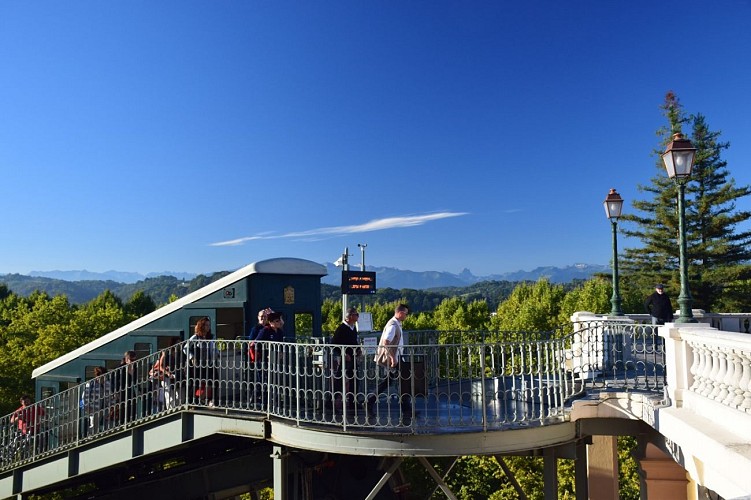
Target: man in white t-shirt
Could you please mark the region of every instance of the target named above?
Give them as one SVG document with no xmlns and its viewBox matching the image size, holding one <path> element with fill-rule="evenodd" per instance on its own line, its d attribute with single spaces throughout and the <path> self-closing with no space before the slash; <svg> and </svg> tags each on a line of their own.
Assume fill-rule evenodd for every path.
<svg viewBox="0 0 751 500">
<path fill-rule="evenodd" d="M 380 394 L 388 392 L 393 384 L 400 393 L 400 376 L 399 363 L 403 353 L 404 339 L 402 331 L 402 323 L 409 314 L 408 306 L 401 304 L 396 307 L 394 315 L 387 323 L 383 330 L 379 344 L 382 346 L 386 345 L 395 347 L 387 347 L 385 350 L 388 355 L 384 374 L 379 369 L 379 376 L 382 377 L 374 394 L 369 394 L 367 402 L 367 411 L 370 416 L 375 416 L 377 401 Z M 413 413 L 411 395 L 400 395 L 401 416 L 405 418 L 411 418 Z"/>
</svg>

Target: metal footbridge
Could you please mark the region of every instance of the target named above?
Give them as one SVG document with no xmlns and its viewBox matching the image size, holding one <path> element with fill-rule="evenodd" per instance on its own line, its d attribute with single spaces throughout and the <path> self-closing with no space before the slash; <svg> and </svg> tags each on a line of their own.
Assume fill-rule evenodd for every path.
<svg viewBox="0 0 751 500">
<path fill-rule="evenodd" d="M 454 495 L 426 458 L 471 455 L 538 455 L 546 458 L 546 498 L 555 498 L 555 459 L 577 458 L 577 497 L 587 498 L 586 448 L 595 432 L 606 432 L 601 418 L 578 421 L 571 416 L 574 405 L 605 394 L 637 395 L 658 405 L 665 397 L 665 344 L 653 328 L 626 320 L 577 322 L 559 331 L 533 334 L 490 332 L 409 332 L 409 345 L 404 346 L 399 371 L 390 374 L 373 362 L 373 347 L 334 346 L 316 339 L 295 343 L 232 341 L 185 341 L 33 404 L 25 416 L 28 424 L 22 429 L 12 414 L 0 418 L 2 457 L 0 464 L 0 498 L 66 491 L 71 498 L 118 498 L 126 494 L 171 498 L 228 498 L 272 485 L 278 498 L 402 498 L 409 486 L 398 467 L 406 457 L 416 457 L 448 498 Z M 649 432 L 648 423 L 625 417 L 622 433 Z M 168 369 L 157 373 L 152 369 L 159 359 Z M 249 348 L 261 354 L 251 363 Z M 375 388 L 388 385 L 380 394 Z"/>
</svg>

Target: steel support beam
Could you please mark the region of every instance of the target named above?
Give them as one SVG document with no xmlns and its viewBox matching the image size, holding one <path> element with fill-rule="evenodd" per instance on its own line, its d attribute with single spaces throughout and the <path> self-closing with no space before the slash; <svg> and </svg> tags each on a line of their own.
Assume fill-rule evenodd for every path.
<svg viewBox="0 0 751 500">
<path fill-rule="evenodd" d="M 438 485 L 438 486 L 449 499 L 450 500 L 457 500 L 449 488 L 440 476 L 435 470 L 425 457 L 418 457 L 418 459 Z"/>
<path fill-rule="evenodd" d="M 459 457 L 454 457 L 454 459 L 441 480 L 445 481 L 451 471 L 458 461 Z M 439 488 L 438 484 L 433 490 L 430 495 L 429 498 L 433 498 L 433 497 Z"/>
<path fill-rule="evenodd" d="M 375 486 L 368 495 L 365 500 L 373 500 L 387 482 L 399 467 L 403 461 L 403 458 L 396 458 Z"/>
<path fill-rule="evenodd" d="M 503 457 L 497 454 L 495 457 L 505 475 L 507 477 L 517 493 L 519 500 L 527 500 L 527 497 L 520 485 L 516 479 L 515 476 L 506 463 Z"/>
<path fill-rule="evenodd" d="M 545 448 L 543 451 L 543 456 L 544 466 L 543 470 L 544 482 L 544 496 L 545 500 L 557 500 L 558 496 L 557 459 L 555 448 Z"/>
</svg>

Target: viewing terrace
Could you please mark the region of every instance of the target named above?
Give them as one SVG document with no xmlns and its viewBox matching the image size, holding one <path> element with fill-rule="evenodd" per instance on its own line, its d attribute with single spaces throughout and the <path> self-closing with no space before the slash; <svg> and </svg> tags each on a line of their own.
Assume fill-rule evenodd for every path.
<svg viewBox="0 0 751 500">
<path fill-rule="evenodd" d="M 241 454 L 237 439 L 253 444 L 252 460 L 270 462 L 242 487 L 271 478 L 278 498 L 306 498 L 300 481 L 288 481 L 288 450 L 306 450 L 340 455 L 385 457 L 389 461 L 366 498 L 375 498 L 406 457 L 418 457 L 449 499 L 455 496 L 425 458 L 435 456 L 539 454 L 545 458 L 546 498 L 555 498 L 555 458 L 576 458 L 577 498 L 606 498 L 618 482 L 614 435 L 637 435 L 643 487 L 649 498 L 691 498 L 707 492 L 728 499 L 751 495 L 751 346 L 747 315 L 696 315 L 703 323 L 654 327 L 642 323 L 644 316 L 606 317 L 577 312 L 568 326 L 553 332 L 527 333 L 471 332 L 409 332 L 397 387 L 368 409 L 367 400 L 383 376 L 373 360 L 375 346 L 361 346 L 350 391 L 340 392 L 341 347 L 314 338 L 298 343 L 259 342 L 263 355 L 251 364 L 248 341 L 187 341 L 100 376 L 79 386 L 35 403 L 28 411 L 24 430 L 8 415 L 1 418 L 0 497 L 41 493 L 87 483 L 100 484 L 108 473 L 127 464 L 156 457 L 188 456 L 185 449 L 215 441 L 225 454 Z M 173 377 L 150 381 L 149 373 L 156 361 L 166 353 Z M 214 484 L 215 498 L 225 498 L 240 488 L 233 484 Z M 136 482 L 149 482 L 131 471 L 119 486 L 138 491 Z M 413 414 L 403 414 L 401 402 L 412 401 Z M 91 399 L 92 384 L 101 384 L 100 398 Z M 238 471 L 225 465 L 223 471 Z"/>
</svg>

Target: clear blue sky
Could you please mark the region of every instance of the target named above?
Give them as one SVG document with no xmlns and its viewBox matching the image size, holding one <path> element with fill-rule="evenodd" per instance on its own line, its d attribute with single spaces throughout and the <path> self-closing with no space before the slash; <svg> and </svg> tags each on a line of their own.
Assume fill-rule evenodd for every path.
<svg viewBox="0 0 751 500">
<path fill-rule="evenodd" d="M 625 211 L 655 173 L 656 129 L 666 123 L 659 109 L 667 90 L 674 90 L 689 113 L 701 112 L 732 146 L 724 156 L 737 183 L 751 185 L 751 3 L 746 0 L 679 3 L 587 0 L 579 2 L 215 1 L 7 1 L 0 2 L 0 168 L 2 172 L 0 273 L 55 270 L 208 272 L 235 269 L 257 260 L 284 256 L 334 262 L 347 245 L 359 264 L 358 243 L 367 243 L 366 264 L 416 270 L 460 271 L 467 266 L 476 275 L 579 263 L 607 264 L 611 255 L 610 227 L 601 203 L 612 186 L 626 199 Z M 751 200 L 744 200 L 738 208 L 751 209 Z"/>
</svg>

